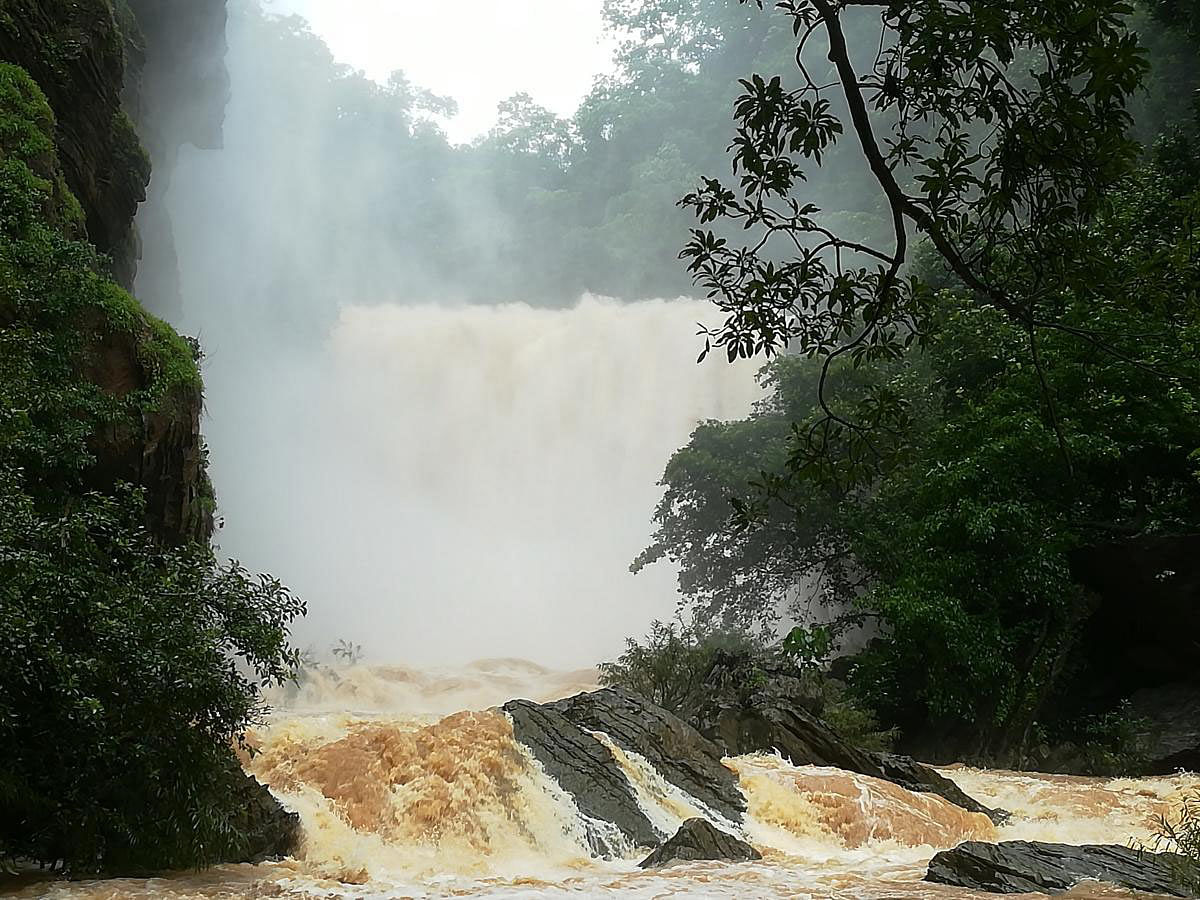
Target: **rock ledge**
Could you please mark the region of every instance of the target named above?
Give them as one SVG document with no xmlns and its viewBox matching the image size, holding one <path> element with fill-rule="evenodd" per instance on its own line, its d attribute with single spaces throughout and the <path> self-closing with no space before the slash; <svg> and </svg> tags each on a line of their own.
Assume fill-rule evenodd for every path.
<svg viewBox="0 0 1200 900">
<path fill-rule="evenodd" d="M 1139 891 L 1179 897 L 1196 897 L 1179 882 L 1179 867 L 1184 861 L 1174 854 L 1145 852 L 1114 845 L 1071 845 L 1037 842 L 1009 841 L 1000 843 L 966 842 L 951 850 L 939 852 L 930 863 L 924 880 L 994 893 L 1055 893 L 1068 890 L 1082 880 L 1092 879 Z"/>
<path fill-rule="evenodd" d="M 705 819 L 696 817 L 684 821 L 676 833 L 638 865 L 642 868 L 653 868 L 693 860 L 711 860 L 744 861 L 761 859 L 761 854 L 749 844 L 718 829 Z"/>
</svg>

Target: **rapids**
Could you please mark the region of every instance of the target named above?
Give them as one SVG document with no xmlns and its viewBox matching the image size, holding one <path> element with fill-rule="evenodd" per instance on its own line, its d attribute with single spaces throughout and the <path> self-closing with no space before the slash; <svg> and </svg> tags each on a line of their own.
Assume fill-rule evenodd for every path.
<svg viewBox="0 0 1200 900">
<path fill-rule="evenodd" d="M 748 800 L 747 822 L 739 830 L 670 784 L 638 755 L 614 751 L 650 820 L 671 831 L 688 816 L 705 815 L 721 827 L 739 832 L 764 853 L 762 861 L 739 864 L 693 863 L 645 873 L 635 866 L 645 852 L 631 846 L 625 858 L 609 862 L 588 857 L 585 823 L 571 800 L 513 738 L 510 722 L 495 706 L 517 695 L 544 702 L 592 687 L 593 671 L 556 672 L 518 660 L 488 660 L 457 670 L 418 670 L 396 666 L 361 666 L 311 671 L 300 687 L 273 696 L 274 715 L 248 740 L 253 751 L 242 763 L 303 819 L 304 845 L 296 858 L 256 865 L 237 865 L 155 879 L 120 879 L 29 885 L 14 896 L 104 900 L 120 898 L 191 898 L 578 897 L 616 893 L 633 898 L 681 897 L 964 898 L 974 893 L 919 881 L 932 854 L 964 840 L 1021 839 L 1122 844 L 1147 838 L 1155 818 L 1200 781 L 1197 777 L 1109 780 L 955 768 L 942 770 L 977 800 L 1014 811 L 1011 822 L 999 828 L 932 795 L 915 795 L 888 783 L 834 769 L 795 766 L 776 755 L 752 755 L 727 760 Z M 1132 893 L 1085 883 L 1062 897 L 1115 899 Z"/>
</svg>

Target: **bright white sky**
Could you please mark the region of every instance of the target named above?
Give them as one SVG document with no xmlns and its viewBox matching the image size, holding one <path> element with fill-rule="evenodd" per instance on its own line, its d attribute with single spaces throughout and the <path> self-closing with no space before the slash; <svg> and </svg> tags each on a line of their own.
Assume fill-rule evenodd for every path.
<svg viewBox="0 0 1200 900">
<path fill-rule="evenodd" d="M 488 130 L 494 122 L 497 102 L 523 90 L 541 104 L 566 117 L 573 113 L 597 74 L 611 70 L 612 44 L 604 38 L 600 13 L 602 0 L 268 0 L 265 7 L 277 12 L 304 15 L 338 60 L 382 81 L 394 69 L 403 69 L 414 83 L 457 100 L 460 115 L 445 126 L 452 141 L 466 141 Z"/>
</svg>

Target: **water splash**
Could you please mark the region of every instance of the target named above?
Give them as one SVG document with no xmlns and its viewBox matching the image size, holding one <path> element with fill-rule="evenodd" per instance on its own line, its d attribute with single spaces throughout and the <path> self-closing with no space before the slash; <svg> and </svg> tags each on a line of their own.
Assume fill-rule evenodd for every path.
<svg viewBox="0 0 1200 900">
<path fill-rule="evenodd" d="M 1011 822 L 997 829 L 982 815 L 966 812 L 935 796 L 910 793 L 889 783 L 833 769 L 792 765 L 777 755 L 760 754 L 728 759 L 749 802 L 743 833 L 765 856 L 758 862 L 735 864 L 697 862 L 645 873 L 635 866 L 644 851 L 631 847 L 624 859 L 598 860 L 587 856 L 587 820 L 512 735 L 510 721 L 497 709 L 441 714 L 446 704 L 474 698 L 487 707 L 517 692 L 541 701 L 560 697 L 591 677 L 591 672 L 553 672 L 515 660 L 490 660 L 457 670 L 367 666 L 324 670 L 277 711 L 270 725 L 251 737 L 257 752 L 245 765 L 301 816 L 305 842 L 297 858 L 259 865 L 226 866 L 159 879 L 129 879 L 29 886 L 13 896 L 59 900 L 293 898 L 477 897 L 544 898 L 614 894 L 632 898 L 711 897 L 962 900 L 989 896 L 920 881 L 932 853 L 967 839 L 1030 839 L 1121 844 L 1147 834 L 1155 816 L 1200 780 L 1193 776 L 1153 779 L 1087 779 L 953 768 L 942 771 L 979 800 L 1014 811 Z M 614 756 L 631 782 L 648 817 L 666 832 L 697 813 L 732 831 L 736 828 L 666 781 L 643 757 L 613 748 Z M 1072 900 L 1125 900 L 1131 893 L 1087 882 L 1060 896 Z"/>
<path fill-rule="evenodd" d="M 761 754 L 740 757 L 730 762 L 747 797 L 752 833 L 756 841 L 792 855 L 832 857 L 867 846 L 946 848 L 966 840 L 995 840 L 997 832 L 987 816 L 961 809 L 936 795 L 913 793 L 886 781 L 836 769 L 811 766 L 795 767 L 777 755 Z"/>
</svg>

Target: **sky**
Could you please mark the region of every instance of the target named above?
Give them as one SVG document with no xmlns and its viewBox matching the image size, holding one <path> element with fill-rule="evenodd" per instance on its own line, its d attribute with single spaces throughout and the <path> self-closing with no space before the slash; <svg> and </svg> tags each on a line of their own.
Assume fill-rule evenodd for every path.
<svg viewBox="0 0 1200 900">
<path fill-rule="evenodd" d="M 336 59 L 383 81 L 394 70 L 402 68 L 414 83 L 457 100 L 460 114 L 444 126 L 451 140 L 461 143 L 487 131 L 494 122 L 497 103 L 520 90 L 531 94 L 535 101 L 565 117 L 573 114 L 597 74 L 610 70 L 613 46 L 603 33 L 600 0 L 409 0 L 272 0 L 264 5 L 282 14 L 295 13 L 304 16 L 329 46 Z"/>
</svg>

